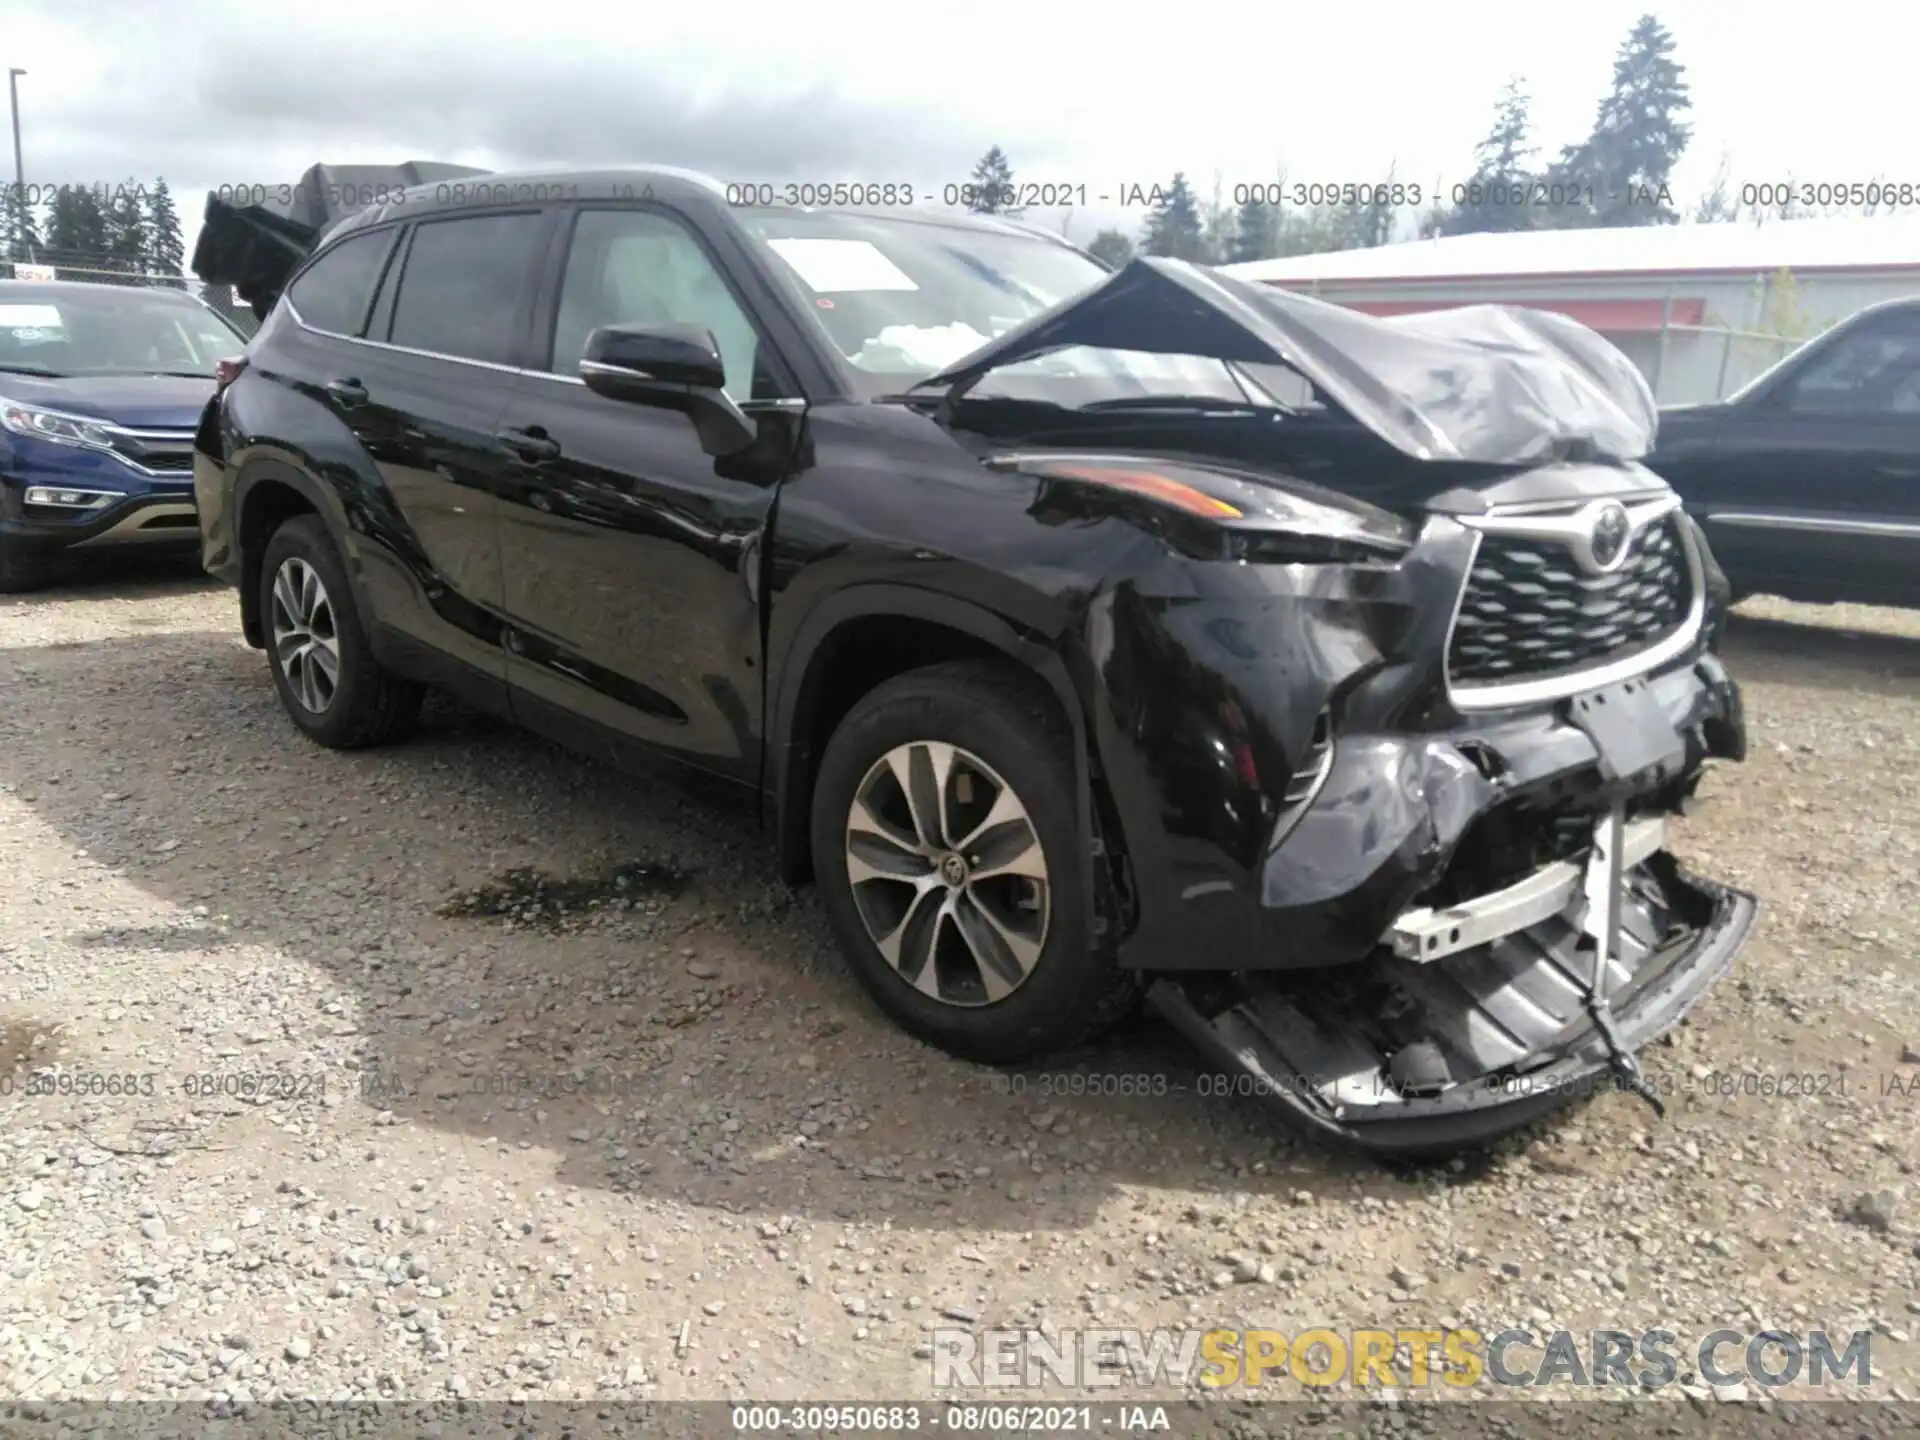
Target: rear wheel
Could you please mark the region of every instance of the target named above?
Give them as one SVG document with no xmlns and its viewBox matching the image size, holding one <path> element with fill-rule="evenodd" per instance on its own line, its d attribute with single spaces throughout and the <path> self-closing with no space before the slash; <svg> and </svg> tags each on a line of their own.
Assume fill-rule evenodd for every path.
<svg viewBox="0 0 1920 1440">
<path fill-rule="evenodd" d="M 387 673 L 376 663 L 334 543 L 319 516 L 303 515 L 286 521 L 269 540 L 261 562 L 259 599 L 273 680 L 285 710 L 300 728 L 319 743 L 338 749 L 360 748 L 399 739 L 410 727 L 422 703 L 423 687 Z"/>
<path fill-rule="evenodd" d="M 1125 1013 L 1138 990 L 1094 947 L 1076 815 L 1070 733 L 1048 695 L 1023 675 L 1002 666 L 968 661 L 911 672 L 879 687 L 856 704 L 829 741 L 816 783 L 812 820 L 813 860 L 837 939 L 856 975 L 881 1006 L 910 1032 L 966 1058 L 998 1064 L 1019 1061 L 1081 1043 Z"/>
</svg>

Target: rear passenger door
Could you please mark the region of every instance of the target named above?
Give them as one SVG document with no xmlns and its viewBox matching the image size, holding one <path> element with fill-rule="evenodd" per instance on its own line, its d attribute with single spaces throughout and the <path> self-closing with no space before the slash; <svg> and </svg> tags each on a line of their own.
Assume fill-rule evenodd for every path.
<svg viewBox="0 0 1920 1440">
<path fill-rule="evenodd" d="M 416 657 L 417 668 L 439 673 L 442 656 L 503 680 L 500 619 L 504 598 L 500 563 L 497 497 L 512 459 L 496 439 L 497 423 L 516 383 L 551 213 L 532 209 L 424 219 L 409 226 L 371 313 L 367 340 L 329 385 L 380 474 L 382 503 L 392 508 L 410 545 L 384 573 L 367 577 L 382 618 L 428 649 Z M 435 677 L 458 683 L 459 673 L 440 673 Z"/>
<path fill-rule="evenodd" d="M 500 423 L 522 437 L 523 453 L 502 492 L 502 539 L 512 704 L 526 723 L 618 757 L 628 745 L 656 749 L 738 779 L 756 777 L 761 729 L 760 540 L 805 410 L 797 387 L 753 317 L 747 297 L 719 257 L 728 237 L 704 236 L 678 211 L 650 207 L 579 208 L 554 240 L 532 368 Z M 726 369 L 728 394 L 760 425 L 760 440 L 745 453 L 718 461 L 703 451 L 692 423 L 681 413 L 603 398 L 580 383 L 577 367 L 589 332 L 606 324 L 693 323 L 713 332 Z"/>
</svg>

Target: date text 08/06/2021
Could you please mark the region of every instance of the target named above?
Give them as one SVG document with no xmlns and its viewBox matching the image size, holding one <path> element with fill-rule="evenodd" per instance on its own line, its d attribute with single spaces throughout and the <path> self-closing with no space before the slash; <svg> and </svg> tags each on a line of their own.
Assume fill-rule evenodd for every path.
<svg viewBox="0 0 1920 1440">
<path fill-rule="evenodd" d="M 53 1069 L 22 1074 L 0 1074 L 0 1102 L 16 1097 L 103 1099 L 148 1098 L 176 1094 L 190 1100 L 221 1098 L 256 1100 L 284 1100 L 325 1099 L 328 1078 L 325 1072 L 269 1071 L 190 1071 L 175 1075 L 162 1075 L 156 1072 L 130 1072 Z"/>
</svg>

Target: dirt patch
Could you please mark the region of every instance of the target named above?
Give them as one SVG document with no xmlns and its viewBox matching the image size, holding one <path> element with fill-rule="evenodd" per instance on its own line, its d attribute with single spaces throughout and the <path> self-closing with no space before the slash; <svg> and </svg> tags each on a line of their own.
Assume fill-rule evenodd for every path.
<svg viewBox="0 0 1920 1440">
<path fill-rule="evenodd" d="M 56 1039 L 49 1027 L 19 1019 L 0 1019 L 0 1079 L 11 1081 L 31 1070 L 50 1063 L 56 1056 L 58 1048 Z"/>
<path fill-rule="evenodd" d="M 513 926 L 528 926 L 557 931 L 572 929 L 606 911 L 650 911 L 682 894 L 691 876 L 675 862 L 631 861 L 599 877 L 563 879 L 527 867 L 508 870 L 492 884 L 455 896 L 435 912 L 443 918 L 471 918 L 501 920 Z"/>
</svg>

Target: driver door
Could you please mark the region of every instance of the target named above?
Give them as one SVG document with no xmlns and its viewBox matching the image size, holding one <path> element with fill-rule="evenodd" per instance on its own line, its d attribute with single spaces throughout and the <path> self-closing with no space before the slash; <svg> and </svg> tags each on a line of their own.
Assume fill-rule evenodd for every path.
<svg viewBox="0 0 1920 1440">
<path fill-rule="evenodd" d="M 508 669 L 516 713 L 525 723 L 619 758 L 628 746 L 660 751 L 745 781 L 758 776 L 762 705 L 759 542 L 798 433 L 799 392 L 709 247 L 687 219 L 663 206 L 580 208 L 563 228 L 544 292 L 552 298 L 535 333 L 550 337 L 500 419 L 502 442 L 515 452 L 501 494 Z M 715 461 L 684 414 L 596 395 L 579 380 L 576 369 L 588 335 L 601 325 L 691 323 L 712 331 L 725 363 L 728 393 L 760 424 L 761 440 L 740 455 Z"/>
</svg>

